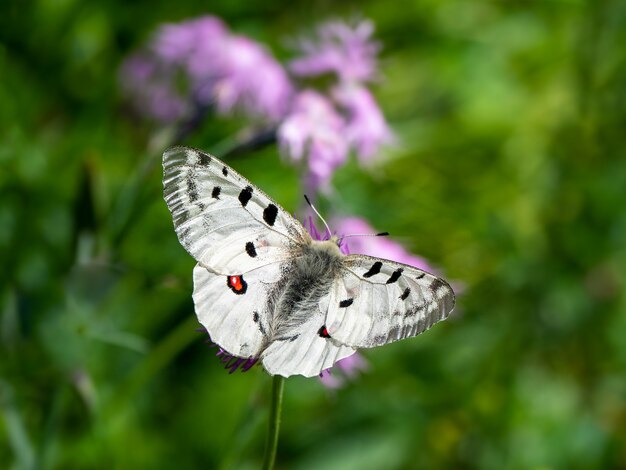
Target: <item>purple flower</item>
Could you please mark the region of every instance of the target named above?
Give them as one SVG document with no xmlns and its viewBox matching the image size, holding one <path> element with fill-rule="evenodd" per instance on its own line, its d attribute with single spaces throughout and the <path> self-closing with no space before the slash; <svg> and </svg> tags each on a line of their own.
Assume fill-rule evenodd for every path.
<svg viewBox="0 0 626 470">
<path fill-rule="evenodd" d="M 350 144 L 346 138 L 346 124 L 344 119 L 324 96 L 312 90 L 304 90 L 296 96 L 290 114 L 283 120 L 278 129 L 277 134 L 279 145 L 282 151 L 287 157 L 296 162 L 306 162 L 310 175 L 310 183 L 314 188 L 327 185 L 335 169 L 346 161 Z"/>
<path fill-rule="evenodd" d="M 233 373 L 238 369 L 245 373 L 258 363 L 259 358 L 243 358 L 235 356 L 226 351 L 212 341 L 210 337 L 205 341 L 211 348 L 217 348 L 216 356 L 224 366 L 225 369 L 229 370 L 229 374 Z M 208 331 L 203 327 L 196 330 L 208 335 Z"/>
<path fill-rule="evenodd" d="M 229 32 L 225 24 L 218 18 L 211 16 L 206 16 L 176 24 L 167 24 L 160 27 L 152 39 L 151 50 L 164 62 L 170 64 L 177 64 L 186 66 L 196 57 L 204 55 L 213 56 L 219 52 L 221 42 L 228 36 Z"/>
<path fill-rule="evenodd" d="M 291 112 L 280 127 L 278 136 L 282 151 L 295 161 L 302 161 L 306 155 L 309 170 L 308 183 L 314 189 L 327 187 L 334 170 L 345 162 L 349 151 L 353 149 L 362 163 L 371 160 L 381 146 L 394 140 L 392 134 L 373 96 L 361 83 L 375 78 L 379 45 L 370 39 L 374 29 L 371 21 L 362 21 L 352 26 L 335 20 L 324 24 L 318 28 L 316 39 L 301 42 L 302 56 L 290 63 L 290 71 L 301 76 L 315 76 L 326 73 L 335 73 L 339 81 L 331 89 L 331 100 L 314 92 L 305 90 L 298 96 Z"/>
<path fill-rule="evenodd" d="M 167 70 L 152 56 L 144 51 L 133 55 L 125 60 L 120 69 L 119 79 L 124 92 L 130 99 L 132 105 L 140 114 L 164 124 L 175 122 L 186 116 L 190 110 L 189 104 L 184 96 L 177 91 L 174 85 L 174 76 L 171 70 Z"/>
<path fill-rule="evenodd" d="M 258 358 L 242 358 L 234 356 L 222 349 L 219 346 L 217 351 L 216 356 L 220 358 L 220 362 L 223 364 L 225 369 L 229 370 L 229 374 L 231 374 L 237 370 L 241 370 L 241 372 L 246 372 L 258 363 Z"/>
<path fill-rule="evenodd" d="M 361 161 L 370 161 L 382 145 L 393 141 L 393 135 L 386 122 L 371 93 L 364 87 L 355 83 L 341 83 L 333 89 L 334 103 L 315 91 L 305 90 L 296 96 L 291 111 L 278 128 L 278 139 L 282 152 L 294 162 L 305 161 L 309 172 L 308 182 L 311 189 L 327 188 L 334 171 L 346 161 L 350 149 L 354 148 Z M 336 110 L 335 103 L 339 105 L 343 113 Z"/>
<path fill-rule="evenodd" d="M 308 231 L 311 236 L 313 240 L 321 241 L 330 239 L 331 234 L 325 229 L 323 236 L 319 231 L 313 221 L 313 216 L 308 216 L 303 222 L 304 228 Z"/>
<path fill-rule="evenodd" d="M 355 83 L 342 83 L 333 89 L 333 96 L 337 103 L 344 109 L 347 116 L 347 136 L 361 161 L 369 161 L 377 152 L 382 145 L 390 143 L 394 140 L 393 135 L 386 122 L 383 115 L 374 98 L 368 89 Z"/>
<path fill-rule="evenodd" d="M 231 34 L 223 23 L 217 18 L 208 16 L 202 18 L 164 27 L 157 33 L 152 47 L 164 61 L 182 65 L 189 77 L 195 98 L 204 104 L 215 104 L 218 112 L 226 114 L 238 108 L 249 114 L 276 120 L 285 114 L 292 92 L 292 87 L 285 70 L 264 47 L 249 38 Z"/>
<path fill-rule="evenodd" d="M 424 258 L 412 254 L 399 244 L 385 237 L 353 237 L 348 239 L 350 253 L 356 253 L 379 257 L 410 265 L 429 272 L 435 271 Z M 372 234 L 377 233 L 368 223 L 358 217 L 343 218 L 336 224 L 339 234 L 343 235 L 360 234 Z"/>
<path fill-rule="evenodd" d="M 318 29 L 316 40 L 301 40 L 300 47 L 303 56 L 291 62 L 290 68 L 295 75 L 306 76 L 316 76 L 327 73 L 335 73 L 343 81 L 368 81 L 376 78 L 377 56 L 380 48 L 379 44 L 371 39 L 374 29 L 372 21 L 362 21 L 352 26 L 340 21 L 333 21 L 322 24 Z"/>
<path fill-rule="evenodd" d="M 263 116 L 275 121 L 285 115 L 293 92 L 291 83 L 284 69 L 264 47 L 248 38 L 241 36 L 229 36 L 222 45 L 221 57 L 215 57 L 216 69 L 211 71 L 206 75 L 194 75 L 193 78 L 201 88 L 203 81 L 212 82 L 210 89 L 211 98 L 215 100 L 219 113 L 229 113 L 237 106 L 252 115 Z"/>
<path fill-rule="evenodd" d="M 219 113 L 226 114 L 238 109 L 252 116 L 277 121 L 287 112 L 293 91 L 291 83 L 285 70 L 263 46 L 248 38 L 231 34 L 222 21 L 214 17 L 207 16 L 176 24 L 164 25 L 157 31 L 147 49 L 141 54 L 151 59 L 158 71 L 141 79 L 135 74 L 122 73 L 122 85 L 127 94 L 135 101 L 140 94 L 139 102 L 159 101 L 159 106 L 165 107 L 163 95 L 168 92 L 179 97 L 186 110 L 192 110 L 197 106 L 213 105 Z M 181 82 L 185 89 L 179 93 L 175 93 L 175 86 Z M 150 114 L 150 109 L 143 109 L 144 113 Z M 126 62 L 121 69 L 129 68 Z"/>
<path fill-rule="evenodd" d="M 356 352 L 350 356 L 344 358 L 335 363 L 332 369 L 323 370 L 320 376 L 321 382 L 328 388 L 335 389 L 340 388 L 345 385 L 346 380 L 354 380 L 359 373 L 369 369 L 369 365 L 365 359 L 357 352 Z"/>
</svg>

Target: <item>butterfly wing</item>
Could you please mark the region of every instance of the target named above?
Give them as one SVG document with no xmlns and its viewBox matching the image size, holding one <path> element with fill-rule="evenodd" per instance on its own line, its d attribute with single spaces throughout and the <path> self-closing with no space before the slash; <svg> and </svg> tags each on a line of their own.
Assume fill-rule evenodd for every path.
<svg viewBox="0 0 626 470">
<path fill-rule="evenodd" d="M 355 349 L 336 342 L 324 335 L 322 331 L 327 311 L 323 311 L 316 307 L 308 312 L 292 312 L 305 320 L 284 337 L 274 340 L 262 354 L 262 364 L 271 375 L 280 375 L 286 377 L 293 375 L 302 375 L 306 377 L 318 376 L 322 371 L 331 367 L 339 360 L 355 353 Z"/>
<path fill-rule="evenodd" d="M 271 375 L 289 376 L 298 374 L 311 377 L 330 367 L 338 360 L 353 354 L 355 350 L 332 340 L 322 331 L 327 314 L 329 301 L 322 310 L 315 294 L 307 300 L 301 299 L 294 304 L 284 299 L 309 283 L 296 280 L 293 259 L 291 263 L 274 263 L 249 271 L 243 275 L 227 276 L 213 272 L 200 264 L 194 268 L 194 303 L 199 320 L 209 333 L 212 340 L 233 355 L 246 358 L 260 356 L 264 366 Z M 317 280 L 327 288 L 318 290 L 327 292 L 332 280 Z"/>
<path fill-rule="evenodd" d="M 278 288 L 276 284 L 280 277 L 282 263 L 292 258 L 293 248 L 306 241 L 308 236 L 303 226 L 263 192 L 234 170 L 215 157 L 194 149 L 174 146 L 163 154 L 164 180 L 164 197 L 173 216 L 174 224 L 180 242 L 199 263 L 194 270 L 194 304 L 199 321 L 207 330 L 212 340 L 232 355 L 243 357 L 256 357 L 269 341 L 267 336 L 271 317 L 268 300 Z"/>
<path fill-rule="evenodd" d="M 164 178 L 164 197 L 173 216 L 174 224 L 180 242 L 195 259 L 213 271 L 224 275 L 243 274 L 256 268 L 290 258 L 290 249 L 307 240 L 309 236 L 303 226 L 268 196 L 227 165 L 215 157 L 195 149 L 183 147 L 175 147 L 165 151 L 163 156 Z"/>
<path fill-rule="evenodd" d="M 193 298 L 198 319 L 208 332 L 212 341 L 231 354 L 243 358 L 257 357 L 269 340 L 270 326 L 272 315 L 268 302 L 277 288 L 276 284 L 281 276 L 281 268 L 279 263 L 273 263 L 236 276 L 226 276 L 213 272 L 200 264 L 196 265 L 193 272 L 194 282 Z M 237 281 L 231 282 L 234 277 Z"/>
<path fill-rule="evenodd" d="M 331 288 L 325 326 L 331 338 L 337 342 L 355 348 L 367 348 L 381 345 L 417 335 L 430 328 L 433 324 L 446 318 L 453 309 L 455 302 L 454 292 L 445 281 L 415 267 L 364 255 L 349 255 L 344 259 L 343 268 Z"/>
</svg>

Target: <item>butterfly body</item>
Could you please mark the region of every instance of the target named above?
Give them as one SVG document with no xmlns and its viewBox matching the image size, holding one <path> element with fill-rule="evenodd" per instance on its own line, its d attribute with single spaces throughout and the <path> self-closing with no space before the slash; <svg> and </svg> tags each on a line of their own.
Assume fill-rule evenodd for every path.
<svg viewBox="0 0 626 470">
<path fill-rule="evenodd" d="M 164 152 L 164 196 L 172 215 L 180 242 L 198 262 L 194 270 L 194 304 L 199 320 L 207 330 L 212 340 L 233 356 L 259 359 L 270 374 L 315 376 L 338 360 L 354 353 L 357 348 L 372 347 L 419 334 L 449 314 L 454 305 L 454 293 L 445 281 L 412 266 L 363 255 L 342 255 L 337 236 L 323 241 L 313 240 L 301 224 L 258 188 L 218 159 L 195 149 L 176 147 Z"/>
<path fill-rule="evenodd" d="M 341 266 L 341 254 L 337 246 L 328 242 L 323 242 L 312 240 L 310 244 L 302 245 L 294 254 L 294 259 L 285 265 L 283 275 L 276 284 L 275 292 L 271 292 L 268 296 L 269 303 L 267 309 L 268 313 L 269 329 L 266 339 L 268 344 L 274 341 L 294 341 L 299 335 L 299 329 L 302 324 L 317 314 L 320 300 L 328 293 L 333 280 Z"/>
</svg>

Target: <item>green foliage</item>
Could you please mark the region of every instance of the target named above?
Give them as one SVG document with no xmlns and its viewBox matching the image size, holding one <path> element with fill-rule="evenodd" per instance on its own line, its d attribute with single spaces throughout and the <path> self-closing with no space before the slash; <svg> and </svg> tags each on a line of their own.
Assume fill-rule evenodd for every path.
<svg viewBox="0 0 626 470">
<path fill-rule="evenodd" d="M 286 384 L 278 465 L 300 469 L 459 468 L 502 469 L 611 468 L 626 467 L 626 304 L 623 289 L 626 271 L 626 158 L 626 4 L 621 0 L 522 1 L 418 0 L 393 7 L 387 2 L 318 2 L 312 14 L 309 2 L 220 2 L 89 2 L 41 0 L 5 3 L 0 14 L 0 381 L 0 468 L 258 468 L 261 462 L 271 379 L 258 368 L 247 374 L 226 375 L 197 332 L 190 292 L 193 261 L 178 244 L 161 192 L 160 156 L 167 139 L 130 116 L 118 93 L 117 70 L 121 60 L 161 23 L 209 13 L 222 16 L 234 30 L 268 43 L 279 57 L 289 57 L 284 42 L 324 18 L 360 14 L 374 19 L 383 48 L 383 79 L 375 89 L 400 144 L 368 172 L 351 163 L 335 176 L 336 195 L 327 205 L 335 211 L 363 216 L 436 264 L 462 290 L 454 317 L 416 339 L 365 352 L 371 371 L 334 394 L 315 380 L 289 379 Z M 280 162 L 274 147 L 234 158 L 229 162 L 293 212 L 301 199 L 294 170 Z M 187 143 L 219 154 L 242 123 L 212 118 Z"/>
</svg>

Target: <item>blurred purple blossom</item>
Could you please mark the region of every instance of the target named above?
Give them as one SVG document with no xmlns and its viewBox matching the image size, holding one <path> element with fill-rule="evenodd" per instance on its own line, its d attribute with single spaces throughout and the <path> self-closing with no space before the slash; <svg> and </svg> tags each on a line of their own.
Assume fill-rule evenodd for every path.
<svg viewBox="0 0 626 470">
<path fill-rule="evenodd" d="M 195 106 L 214 105 L 218 113 L 226 114 L 239 109 L 253 117 L 259 117 L 276 121 L 286 114 L 293 90 L 291 83 L 285 70 L 264 47 L 249 38 L 231 34 L 222 21 L 215 17 L 207 16 L 176 24 L 164 25 L 157 31 L 147 49 L 142 54 L 154 62 L 159 73 L 148 75 L 142 80 L 135 74 L 121 73 L 122 87 L 131 97 L 141 112 L 148 114 L 150 110 L 141 107 L 151 103 L 160 110 L 169 110 L 171 106 L 164 102 L 162 87 L 173 89 L 176 84 L 171 77 L 178 73 L 186 78 L 187 90 L 180 96 L 189 111 Z M 182 116 L 172 114 L 171 118 L 163 121 L 174 121 Z M 128 63 L 123 63 L 122 70 L 128 69 Z M 159 83 L 159 88 L 154 88 L 154 83 Z"/>
<path fill-rule="evenodd" d="M 174 122 L 189 114 L 189 103 L 174 87 L 175 78 L 171 70 L 167 70 L 152 56 L 145 52 L 138 52 L 126 59 L 120 70 L 119 77 L 124 94 L 129 97 L 134 108 L 144 116 L 164 124 Z"/>
<path fill-rule="evenodd" d="M 228 36 L 229 32 L 225 24 L 218 18 L 210 16 L 206 16 L 179 23 L 166 24 L 160 27 L 155 34 L 150 45 L 156 56 L 166 63 L 187 66 L 195 59 L 199 58 L 210 59 L 218 54 L 221 42 Z"/>
<path fill-rule="evenodd" d="M 372 22 L 364 21 L 351 25 L 340 21 L 331 21 L 323 24 L 319 27 L 315 38 L 301 41 L 302 56 L 291 62 L 290 69 L 294 74 L 301 76 L 315 76 L 327 73 L 335 73 L 338 79 L 336 84 L 331 87 L 330 96 L 323 108 L 325 113 L 332 116 L 331 123 L 324 119 L 307 119 L 304 126 L 303 110 L 294 110 L 298 105 L 302 109 L 302 103 L 296 103 L 287 121 L 296 113 L 300 114 L 299 118 L 284 122 L 279 131 L 279 140 L 283 152 L 296 161 L 302 160 L 304 155 L 308 155 L 309 187 L 316 188 L 320 186 L 328 188 L 333 172 L 346 161 L 349 151 L 353 150 L 361 162 L 371 161 L 382 145 L 393 142 L 393 136 L 373 96 L 362 83 L 374 79 L 377 73 L 377 54 L 381 46 L 371 38 L 374 30 Z M 306 106 L 313 107 L 307 95 Z"/>
<path fill-rule="evenodd" d="M 391 131 L 387 124 L 379 107 L 370 91 L 366 88 L 355 83 L 342 83 L 333 90 L 333 97 L 347 115 L 347 123 L 346 130 L 348 139 L 354 147 L 360 160 L 364 162 L 372 159 L 382 145 L 391 143 L 394 139 Z"/>
<path fill-rule="evenodd" d="M 388 259 L 413 266 L 428 272 L 435 272 L 425 259 L 416 255 L 410 253 L 401 245 L 386 237 L 353 237 L 349 239 L 349 252 L 356 253 Z M 378 232 L 362 219 L 355 217 L 349 217 L 338 220 L 335 224 L 337 231 L 340 235 L 365 234 L 373 234 Z"/>
<path fill-rule="evenodd" d="M 280 125 L 277 132 L 278 141 L 282 152 L 295 162 L 300 162 L 305 160 L 309 171 L 310 185 L 316 187 L 327 185 L 335 169 L 345 162 L 348 154 L 349 146 L 346 136 L 346 124 L 344 119 L 337 111 L 329 100 L 322 95 L 312 90 L 304 90 L 296 96 L 290 113 Z"/>
<path fill-rule="evenodd" d="M 317 30 L 317 37 L 313 40 L 302 40 L 299 45 L 303 57 L 291 61 L 290 68 L 293 73 L 300 76 L 316 76 L 327 73 L 335 73 L 343 81 L 371 81 L 377 76 L 377 55 L 380 49 L 380 45 L 371 39 L 374 29 L 372 21 L 360 21 L 352 26 L 340 21 L 330 21 L 319 26 Z"/>
<path fill-rule="evenodd" d="M 350 356 L 344 358 L 335 363 L 332 369 L 323 370 L 320 376 L 321 382 L 328 388 L 335 389 L 340 388 L 345 385 L 346 380 L 354 380 L 360 373 L 369 369 L 369 365 L 365 359 L 357 352 L 356 352 Z"/>
<path fill-rule="evenodd" d="M 336 74 L 337 80 L 323 93 L 310 89 L 296 90 L 286 71 L 265 47 L 250 38 L 233 34 L 220 19 L 210 15 L 182 22 L 161 26 L 144 49 L 129 57 L 121 66 L 120 79 L 122 88 L 138 112 L 163 124 L 199 122 L 208 109 L 224 115 L 240 110 L 248 117 L 268 120 L 276 126 L 276 137 L 282 154 L 306 170 L 305 181 L 309 190 L 329 189 L 333 173 L 345 163 L 351 150 L 361 162 L 371 161 L 382 146 L 393 141 L 393 136 L 373 95 L 364 83 L 376 76 L 379 45 L 372 38 L 374 28 L 371 21 L 349 24 L 339 21 L 326 22 L 318 28 L 316 37 L 302 42 L 303 56 L 292 62 L 291 69 L 295 74 L 307 76 L 330 72 Z"/>
<path fill-rule="evenodd" d="M 309 216 L 304 219 L 303 224 L 304 227 L 311 236 L 313 240 L 321 241 L 324 240 L 328 240 L 331 235 L 326 229 L 324 234 L 320 233 L 313 221 L 313 216 Z"/>
<path fill-rule="evenodd" d="M 229 113 L 238 105 L 250 115 L 261 116 L 276 121 L 286 114 L 293 91 L 291 83 L 284 69 L 264 47 L 250 39 L 242 36 L 229 36 L 222 45 L 221 57 L 215 59 L 216 70 L 212 70 L 207 74 L 192 74 L 193 80 L 197 83 L 199 88 L 204 84 L 212 83 L 209 97 L 215 100 L 219 113 Z"/>
</svg>

